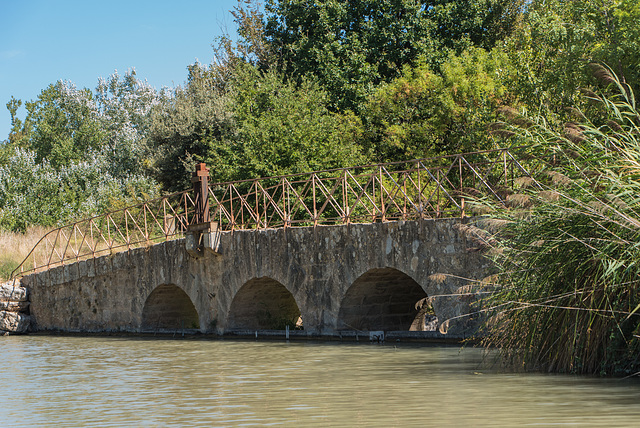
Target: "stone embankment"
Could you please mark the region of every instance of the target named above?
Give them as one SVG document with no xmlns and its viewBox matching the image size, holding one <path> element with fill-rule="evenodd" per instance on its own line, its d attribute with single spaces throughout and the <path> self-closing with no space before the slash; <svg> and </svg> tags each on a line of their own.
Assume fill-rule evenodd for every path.
<svg viewBox="0 0 640 428">
<path fill-rule="evenodd" d="M 0 284 L 0 335 L 6 335 L 12 333 L 26 333 L 30 328 L 29 303 L 27 289 L 21 286 L 20 281 L 16 280 Z"/>
</svg>

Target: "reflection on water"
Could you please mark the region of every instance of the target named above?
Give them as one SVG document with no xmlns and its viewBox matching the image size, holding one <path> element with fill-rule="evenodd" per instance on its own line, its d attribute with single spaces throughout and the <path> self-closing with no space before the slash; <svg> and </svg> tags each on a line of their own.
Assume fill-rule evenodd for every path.
<svg viewBox="0 0 640 428">
<path fill-rule="evenodd" d="M 452 347 L 414 347 L 390 345 L 220 341 L 198 340 L 157 340 L 32 336 L 0 337 L 2 363 L 0 367 L 0 426 L 262 426 L 269 425 L 292 426 L 398 427 L 415 426 L 637 426 L 640 422 L 640 382 L 567 376 L 505 374 L 483 368 L 481 350 Z"/>
</svg>

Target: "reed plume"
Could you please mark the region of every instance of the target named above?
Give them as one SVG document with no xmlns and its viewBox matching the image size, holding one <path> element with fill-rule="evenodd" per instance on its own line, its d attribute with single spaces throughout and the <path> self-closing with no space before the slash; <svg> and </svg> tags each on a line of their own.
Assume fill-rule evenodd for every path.
<svg viewBox="0 0 640 428">
<path fill-rule="evenodd" d="M 614 375 L 635 375 L 640 371 L 640 115 L 636 109 L 634 94 L 607 66 L 593 66 L 598 78 L 608 84 L 613 93 L 596 97 L 606 120 L 600 125 L 586 119 L 557 131 L 540 118 L 531 119 L 538 125 L 522 128 L 516 123 L 506 124 L 506 128 L 530 142 L 530 151 L 546 161 L 543 173 L 536 175 L 537 186 L 529 186 L 520 190 L 528 196 L 525 216 L 520 202 L 519 209 L 495 210 L 494 217 L 504 220 L 504 226 L 494 233 L 493 244 L 505 250 L 488 253 L 500 270 L 495 281 L 500 284 L 497 291 L 481 302 L 489 314 L 485 328 L 484 346 L 499 348 L 502 357 L 511 367 L 546 371 Z"/>
</svg>

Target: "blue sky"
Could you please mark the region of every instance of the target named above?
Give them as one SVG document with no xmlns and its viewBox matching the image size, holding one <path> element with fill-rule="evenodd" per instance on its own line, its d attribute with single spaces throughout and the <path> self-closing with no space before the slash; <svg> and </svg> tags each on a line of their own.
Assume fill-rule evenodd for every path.
<svg viewBox="0 0 640 428">
<path fill-rule="evenodd" d="M 107 77 L 117 69 L 121 75 L 130 68 L 135 68 L 138 77 L 156 87 L 181 85 L 187 77 L 187 66 L 197 61 L 208 65 L 213 59 L 213 40 L 225 31 L 235 35 L 235 24 L 229 11 L 237 4 L 237 0 L 213 0 L 209 1 L 119 0 L 104 1 L 84 0 L 0 0 L 0 141 L 7 138 L 10 128 L 10 115 L 5 106 L 12 95 L 23 101 L 33 100 L 50 84 L 60 80 L 68 80 L 80 87 L 95 89 L 99 77 Z M 26 112 L 23 105 L 18 115 L 22 120 Z"/>
</svg>

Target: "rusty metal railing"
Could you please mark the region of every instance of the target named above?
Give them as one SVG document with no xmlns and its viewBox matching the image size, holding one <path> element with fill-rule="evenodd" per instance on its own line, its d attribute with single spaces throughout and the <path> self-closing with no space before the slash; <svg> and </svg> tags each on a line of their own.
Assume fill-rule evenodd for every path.
<svg viewBox="0 0 640 428">
<path fill-rule="evenodd" d="M 218 223 L 218 229 L 223 231 L 379 222 L 427 218 L 457 217 L 470 214 L 465 209 L 465 201 L 482 196 L 504 204 L 505 190 L 512 187 L 514 178 L 530 175 L 511 150 L 502 149 L 407 161 L 320 171 L 309 173 L 212 184 L 208 185 L 208 216 L 198 212 L 201 197 L 189 190 L 173 194 L 120 210 L 80 221 L 52 230 L 42 237 L 19 267 L 12 273 L 12 277 L 69 263 L 181 237 L 194 224 L 205 218 Z"/>
</svg>

